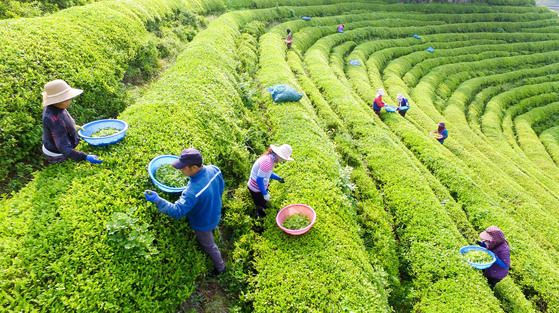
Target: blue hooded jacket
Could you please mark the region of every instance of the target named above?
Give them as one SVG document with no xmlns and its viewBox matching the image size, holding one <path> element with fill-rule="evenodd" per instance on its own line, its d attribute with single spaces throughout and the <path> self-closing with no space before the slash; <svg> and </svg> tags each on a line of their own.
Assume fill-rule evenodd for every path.
<svg viewBox="0 0 559 313">
<path fill-rule="evenodd" d="M 160 197 L 160 201 L 155 205 L 159 211 L 173 218 L 178 219 L 186 215 L 189 221 L 191 228 L 196 231 L 208 231 L 214 229 L 218 225 L 221 215 L 222 197 L 225 185 L 220 169 L 213 165 L 205 165 L 199 172 L 191 176 L 186 188 L 182 193 L 181 197 L 174 204 Z"/>
</svg>

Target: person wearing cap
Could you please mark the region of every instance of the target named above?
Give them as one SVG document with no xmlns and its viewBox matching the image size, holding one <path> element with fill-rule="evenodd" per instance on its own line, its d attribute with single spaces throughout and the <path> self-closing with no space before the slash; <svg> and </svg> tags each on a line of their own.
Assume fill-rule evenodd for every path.
<svg viewBox="0 0 559 313">
<path fill-rule="evenodd" d="M 483 271 L 484 275 L 488 280 L 489 284 L 492 290 L 500 280 L 505 278 L 508 274 L 511 263 L 510 260 L 510 248 L 509 244 L 506 240 L 504 234 L 500 228 L 496 226 L 491 226 L 479 234 L 481 241 L 477 241 L 479 245 L 493 252 L 496 257 L 496 262 L 488 268 Z"/>
<path fill-rule="evenodd" d="M 203 249 L 209 256 L 212 260 L 215 267 L 209 276 L 215 276 L 225 271 L 225 263 L 217 246 L 213 235 L 213 231 L 217 226 L 221 217 L 222 196 L 224 191 L 225 185 L 223 177 L 219 168 L 213 165 L 203 165 L 203 159 L 200 152 L 196 149 L 190 148 L 182 151 L 179 158 L 171 164 L 173 167 L 179 170 L 185 175 L 191 177 L 181 196 L 174 204 L 164 199 L 159 197 L 155 191 L 147 190 L 144 193 L 146 200 L 154 203 L 158 211 L 171 217 L 177 219 L 186 216 L 192 229 L 195 231 L 196 237 Z"/>
<path fill-rule="evenodd" d="M 382 95 L 383 97 L 385 94 L 383 88 L 379 88 L 381 89 L 378 89 L 376 97 L 374 98 L 373 107 L 374 112 L 378 115 L 379 115 L 382 108 L 383 106 L 384 108 L 385 104 L 382 99 Z"/>
<path fill-rule="evenodd" d="M 445 139 L 448 138 L 448 131 L 445 126 L 445 124 L 444 122 L 440 122 L 436 125 L 438 125 L 438 130 L 436 131 L 432 131 L 430 132 L 434 138 L 438 140 L 441 144 L 443 144 Z"/>
<path fill-rule="evenodd" d="M 399 113 L 404 118 L 407 111 L 409 108 L 409 102 L 402 94 L 398 94 L 397 97 L 397 99 L 399 103 L 399 105 L 397 109 Z"/>
<path fill-rule="evenodd" d="M 55 80 L 48 83 L 44 86 L 43 99 L 43 114 L 42 121 L 43 127 L 42 144 L 43 142 L 42 150 L 49 163 L 55 163 L 62 162 L 69 158 L 77 161 L 81 161 L 85 160 L 95 164 L 103 162 L 95 155 L 91 155 L 75 150 L 75 147 L 79 144 L 80 140 L 76 130 L 82 127 L 76 126 L 75 122 L 67 110 L 71 103 L 73 98 L 81 94 L 83 90 L 71 88 L 64 80 Z"/>
<path fill-rule="evenodd" d="M 271 200 L 271 196 L 268 192 L 268 188 L 270 179 L 278 180 L 281 184 L 285 182 L 283 178 L 273 173 L 274 164 L 283 161 L 294 161 L 291 157 L 292 149 L 289 144 L 283 144 L 280 146 L 270 145 L 270 147 L 257 159 L 253 165 L 247 185 L 255 204 L 257 213 L 256 214 L 259 218 L 267 216 L 264 211 L 267 205 L 267 202 Z"/>
</svg>

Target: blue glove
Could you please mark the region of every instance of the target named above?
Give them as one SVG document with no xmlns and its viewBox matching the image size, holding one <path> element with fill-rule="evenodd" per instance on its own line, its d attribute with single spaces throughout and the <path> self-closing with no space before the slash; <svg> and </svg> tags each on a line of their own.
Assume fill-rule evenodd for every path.
<svg viewBox="0 0 559 313">
<path fill-rule="evenodd" d="M 154 202 L 152 203 L 157 203 L 160 199 L 157 193 L 153 191 L 149 190 L 146 190 L 144 194 L 147 201 Z"/>
<path fill-rule="evenodd" d="M 103 162 L 103 160 L 98 159 L 98 156 L 94 155 L 87 155 L 86 160 L 87 161 L 94 164 L 99 164 Z"/>
</svg>

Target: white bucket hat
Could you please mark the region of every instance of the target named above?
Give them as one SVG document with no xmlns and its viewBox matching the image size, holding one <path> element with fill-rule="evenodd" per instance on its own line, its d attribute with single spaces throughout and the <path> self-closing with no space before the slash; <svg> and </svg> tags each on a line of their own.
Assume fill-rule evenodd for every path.
<svg viewBox="0 0 559 313">
<path fill-rule="evenodd" d="M 288 144 L 283 144 L 280 146 L 270 145 L 270 146 L 272 150 L 280 159 L 288 161 L 293 161 L 294 159 L 290 157 L 292 153 L 292 149 L 290 145 Z"/>
<path fill-rule="evenodd" d="M 385 95 L 384 90 L 385 89 L 381 88 L 379 90 L 378 88 L 377 94 L 383 96 Z"/>
<path fill-rule="evenodd" d="M 402 100 L 404 98 L 403 94 L 397 94 L 397 98 L 396 96 L 397 100 L 401 101 L 399 100 Z"/>
<path fill-rule="evenodd" d="M 81 94 L 83 90 L 71 88 L 64 80 L 55 80 L 48 83 L 44 86 L 43 99 L 43 106 L 47 106 L 63 102 L 72 99 L 77 96 Z"/>
</svg>

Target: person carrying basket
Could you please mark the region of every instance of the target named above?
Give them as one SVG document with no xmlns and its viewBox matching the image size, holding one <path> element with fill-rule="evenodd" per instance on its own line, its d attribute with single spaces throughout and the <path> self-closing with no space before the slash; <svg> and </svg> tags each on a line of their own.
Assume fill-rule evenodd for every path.
<svg viewBox="0 0 559 313">
<path fill-rule="evenodd" d="M 154 203 L 158 211 L 171 217 L 177 219 L 186 216 L 192 229 L 194 230 L 197 239 L 205 252 L 212 260 L 215 268 L 207 275 L 211 277 L 219 275 L 225 271 L 225 263 L 217 246 L 213 235 L 213 231 L 217 226 L 221 217 L 222 196 L 224 191 L 225 185 L 223 177 L 219 168 L 213 165 L 203 165 L 203 159 L 200 152 L 197 149 L 189 148 L 182 151 L 179 158 L 172 163 L 173 168 L 180 170 L 185 175 L 191 177 L 186 188 L 182 193 L 180 198 L 174 204 L 158 196 L 157 192 L 150 190 L 146 190 L 144 194 L 147 201 Z"/>
<path fill-rule="evenodd" d="M 442 144 L 443 144 L 445 139 L 448 138 L 448 131 L 445 126 L 445 124 L 444 122 L 440 122 L 436 125 L 438 125 L 438 130 L 436 131 L 432 131 L 430 132 L 432 136 L 436 139 Z"/>
<path fill-rule="evenodd" d="M 409 108 L 409 102 L 402 94 L 398 94 L 397 97 L 397 99 L 399 103 L 399 105 L 397 109 L 399 113 L 404 118 L 407 111 Z"/>
<path fill-rule="evenodd" d="M 496 226 L 491 226 L 479 234 L 481 239 L 477 244 L 493 252 L 496 258 L 496 262 L 487 269 L 483 270 L 483 274 L 487 279 L 491 289 L 495 288 L 496 284 L 506 277 L 508 274 L 511 263 L 510 260 L 510 248 L 509 244 L 506 240 L 504 234 L 500 228 Z"/>
<path fill-rule="evenodd" d="M 283 178 L 273 173 L 274 164 L 283 161 L 294 161 L 291 157 L 292 149 L 289 144 L 283 144 L 280 146 L 271 145 L 255 162 L 252 167 L 249 180 L 247 186 L 256 207 L 256 214 L 257 218 L 262 218 L 266 216 L 265 211 L 267 204 L 271 199 L 268 189 L 270 179 L 278 180 L 281 184 L 285 182 Z"/>
</svg>

